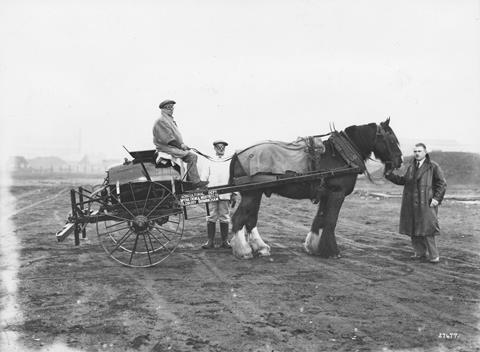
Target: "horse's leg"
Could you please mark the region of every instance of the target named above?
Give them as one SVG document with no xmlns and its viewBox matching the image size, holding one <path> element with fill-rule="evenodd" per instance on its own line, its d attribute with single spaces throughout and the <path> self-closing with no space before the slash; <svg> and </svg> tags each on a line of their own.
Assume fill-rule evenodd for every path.
<svg viewBox="0 0 480 352">
<path fill-rule="evenodd" d="M 249 243 L 253 251 L 261 256 L 270 256 L 270 246 L 266 244 L 263 240 L 260 235 L 257 227 L 258 215 L 260 208 L 262 194 L 261 192 L 257 192 L 252 199 L 249 210 L 249 216 L 246 225 L 246 231 L 250 234 L 249 239 Z"/>
<path fill-rule="evenodd" d="M 328 199 L 328 195 L 323 194 L 320 198 L 317 213 L 312 223 L 310 231 L 305 238 L 304 247 L 307 253 L 317 255 L 320 253 L 318 253 L 320 238 L 319 230 L 324 227 L 325 219 L 326 208 Z"/>
<path fill-rule="evenodd" d="M 336 241 L 335 234 L 335 229 L 337 222 L 340 210 L 345 198 L 345 194 L 341 190 L 336 192 L 331 192 L 328 197 L 324 221 L 324 225 L 318 248 L 318 254 L 322 257 L 328 258 L 329 257 L 339 257 L 339 252 Z"/>
<path fill-rule="evenodd" d="M 252 249 L 246 238 L 245 226 L 249 233 L 252 229 L 251 225 L 257 221 L 260 202 L 262 193 L 256 192 L 245 192 L 241 194 L 241 201 L 238 208 L 232 217 L 232 228 L 233 236 L 230 242 L 234 254 L 237 258 L 246 259 L 253 258 Z"/>
<path fill-rule="evenodd" d="M 234 256 L 240 259 L 249 259 L 253 258 L 252 249 L 247 241 L 246 236 L 245 227 L 243 227 L 234 233 L 230 242 Z"/>
<path fill-rule="evenodd" d="M 270 246 L 264 242 L 260 235 L 256 226 L 252 229 L 250 237 L 249 242 L 254 252 L 255 252 L 260 256 L 270 256 Z"/>
</svg>

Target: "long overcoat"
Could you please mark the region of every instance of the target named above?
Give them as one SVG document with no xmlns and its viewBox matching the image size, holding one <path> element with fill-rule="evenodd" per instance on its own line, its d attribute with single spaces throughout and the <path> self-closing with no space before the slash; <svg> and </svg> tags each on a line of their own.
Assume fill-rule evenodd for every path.
<svg viewBox="0 0 480 352">
<path fill-rule="evenodd" d="M 438 164 L 430 160 L 428 154 L 421 167 L 417 169 L 413 160 L 403 176 L 393 174 L 393 173 L 384 176 L 395 184 L 404 186 L 401 209 L 399 231 L 401 234 L 418 236 L 437 235 L 441 234 L 437 216 L 438 212 L 438 206 L 434 207 L 430 207 L 431 200 L 434 198 L 440 203 L 442 202 L 446 189 L 447 184 L 443 172 Z"/>
<path fill-rule="evenodd" d="M 178 148 L 169 144 L 171 142 L 175 142 L 179 145 L 183 144 L 183 138 L 177 125 L 172 116 L 163 110 L 162 109 L 161 116 L 155 122 L 153 128 L 153 141 L 158 151 L 164 152 L 178 158 L 184 158 L 189 152 Z"/>
</svg>

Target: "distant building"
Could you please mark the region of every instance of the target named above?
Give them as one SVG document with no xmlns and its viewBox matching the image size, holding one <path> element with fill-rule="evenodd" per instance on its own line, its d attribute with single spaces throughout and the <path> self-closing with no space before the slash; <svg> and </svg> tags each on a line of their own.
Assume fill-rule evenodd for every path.
<svg viewBox="0 0 480 352">
<path fill-rule="evenodd" d="M 60 158 L 55 156 L 50 156 L 46 157 L 38 157 L 28 160 L 29 167 L 34 170 L 46 171 L 55 172 L 59 172 L 63 171 L 67 168 L 68 164 L 67 162 Z"/>
</svg>

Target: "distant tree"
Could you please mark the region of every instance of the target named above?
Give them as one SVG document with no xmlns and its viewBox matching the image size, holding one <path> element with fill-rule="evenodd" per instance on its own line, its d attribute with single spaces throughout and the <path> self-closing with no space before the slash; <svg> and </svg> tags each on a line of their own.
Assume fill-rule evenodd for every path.
<svg viewBox="0 0 480 352">
<path fill-rule="evenodd" d="M 25 157 L 21 156 L 15 156 L 14 159 L 14 168 L 17 169 L 23 169 L 28 167 L 28 162 Z"/>
</svg>

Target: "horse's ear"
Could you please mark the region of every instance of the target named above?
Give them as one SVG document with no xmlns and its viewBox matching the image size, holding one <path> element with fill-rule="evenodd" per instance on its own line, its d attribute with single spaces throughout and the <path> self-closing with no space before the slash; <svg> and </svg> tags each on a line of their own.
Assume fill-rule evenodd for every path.
<svg viewBox="0 0 480 352">
<path fill-rule="evenodd" d="M 387 126 L 389 126 L 390 118 L 390 116 L 386 119 L 385 124 Z"/>
</svg>

